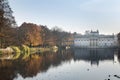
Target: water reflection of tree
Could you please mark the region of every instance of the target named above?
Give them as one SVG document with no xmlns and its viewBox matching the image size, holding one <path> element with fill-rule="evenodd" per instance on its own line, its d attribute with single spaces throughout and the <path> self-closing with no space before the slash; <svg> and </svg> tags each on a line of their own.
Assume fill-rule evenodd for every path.
<svg viewBox="0 0 120 80">
<path fill-rule="evenodd" d="M 0 61 L 0 80 L 13 80 L 14 77 L 16 77 L 15 72 L 15 70 L 13 66 L 11 61 Z"/>
<path fill-rule="evenodd" d="M 36 76 L 39 72 L 43 72 L 47 71 L 50 67 L 51 65 L 53 66 L 57 66 L 61 64 L 61 62 L 66 61 L 70 61 L 68 60 L 72 59 L 73 56 L 72 51 L 68 51 L 64 50 L 65 51 L 58 51 L 57 53 L 47 52 L 46 52 L 41 55 L 32 55 L 31 58 L 26 59 L 24 60 L 8 61 L 0 61 L 0 80 L 13 80 L 16 76 L 17 78 L 17 74 L 18 72 L 21 76 L 22 75 L 23 78 Z"/>
</svg>

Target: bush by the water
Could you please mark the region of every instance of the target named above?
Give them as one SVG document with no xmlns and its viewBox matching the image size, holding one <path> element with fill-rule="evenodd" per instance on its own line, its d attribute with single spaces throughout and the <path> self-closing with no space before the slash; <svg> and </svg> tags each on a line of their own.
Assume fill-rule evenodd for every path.
<svg viewBox="0 0 120 80">
<path fill-rule="evenodd" d="M 12 48 L 15 54 L 16 53 L 20 53 L 21 52 L 19 48 L 20 47 L 13 46 L 9 47 Z"/>
<path fill-rule="evenodd" d="M 10 47 L 13 49 L 14 53 L 14 55 L 12 59 L 18 59 L 20 57 L 21 53 L 21 52 L 19 48 L 20 47 L 12 46 Z"/>
<path fill-rule="evenodd" d="M 0 49 L 0 54 L 1 56 L 2 52 Z"/>
<path fill-rule="evenodd" d="M 21 52 L 23 56 L 23 59 L 27 57 L 29 57 L 30 53 L 30 48 L 28 46 L 24 45 L 22 45 L 21 48 Z"/>
</svg>

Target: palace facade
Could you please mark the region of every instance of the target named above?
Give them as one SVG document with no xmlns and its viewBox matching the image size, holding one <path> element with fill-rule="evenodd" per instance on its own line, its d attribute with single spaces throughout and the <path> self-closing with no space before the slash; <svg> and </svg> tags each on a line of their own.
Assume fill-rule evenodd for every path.
<svg viewBox="0 0 120 80">
<path fill-rule="evenodd" d="M 118 46 L 118 43 L 117 36 L 113 34 L 111 35 L 107 35 L 99 34 L 99 33 L 98 29 L 97 31 L 91 31 L 93 30 L 89 31 L 86 31 L 84 35 L 78 34 L 77 33 L 74 37 L 74 45 L 75 47 L 90 48 L 101 48 L 110 47 L 114 47 Z"/>
</svg>

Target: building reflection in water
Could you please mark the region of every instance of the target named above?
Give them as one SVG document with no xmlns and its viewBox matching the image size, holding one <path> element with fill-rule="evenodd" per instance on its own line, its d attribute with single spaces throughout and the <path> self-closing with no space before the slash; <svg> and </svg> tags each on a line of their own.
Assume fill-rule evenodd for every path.
<svg viewBox="0 0 120 80">
<path fill-rule="evenodd" d="M 116 53 L 117 53 L 117 58 L 120 64 L 120 49 L 118 49 Z"/>
<path fill-rule="evenodd" d="M 108 49 L 109 48 L 101 49 L 89 49 L 91 48 L 87 49 L 83 48 L 85 49 L 75 49 L 74 52 L 74 59 L 75 61 L 78 60 L 90 61 L 92 66 L 94 64 L 95 64 L 99 65 L 99 61 L 108 60 L 114 60 L 114 53 L 115 49 L 110 49 L 112 48 Z"/>
</svg>

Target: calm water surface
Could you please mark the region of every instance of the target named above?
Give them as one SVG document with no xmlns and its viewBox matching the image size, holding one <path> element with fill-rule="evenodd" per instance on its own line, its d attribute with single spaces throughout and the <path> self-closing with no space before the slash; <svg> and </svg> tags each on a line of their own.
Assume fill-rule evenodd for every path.
<svg viewBox="0 0 120 80">
<path fill-rule="evenodd" d="M 0 80 L 110 80 L 120 80 L 120 50 L 118 49 L 76 49 L 74 50 L 63 50 L 56 52 L 46 52 L 42 54 L 38 55 L 33 55 L 29 58 L 24 60 L 17 60 L 13 61 L 9 60 L 1 60 L 0 63 Z"/>
</svg>

